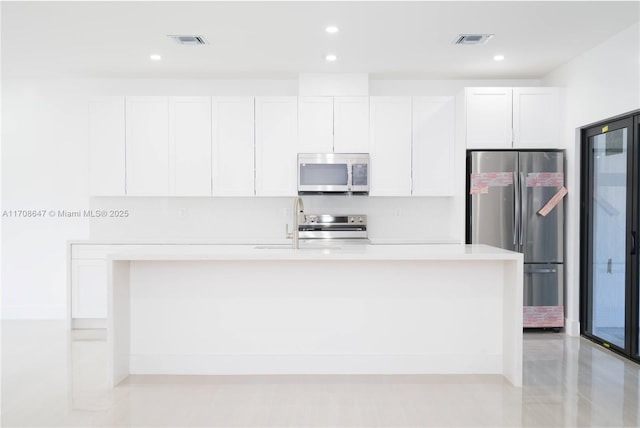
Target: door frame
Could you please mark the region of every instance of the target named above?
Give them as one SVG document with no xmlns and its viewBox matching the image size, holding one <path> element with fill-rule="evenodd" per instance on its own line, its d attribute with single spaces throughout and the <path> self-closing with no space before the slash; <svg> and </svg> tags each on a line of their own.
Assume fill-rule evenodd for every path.
<svg viewBox="0 0 640 428">
<path fill-rule="evenodd" d="M 580 330 L 581 335 L 627 358 L 640 362 L 638 343 L 638 314 L 640 303 L 638 299 L 638 250 L 637 235 L 639 219 L 638 209 L 640 186 L 639 178 L 640 134 L 640 111 L 631 113 L 584 127 L 580 129 L 581 167 L 581 176 L 580 207 L 582 213 L 580 223 Z M 593 254 L 591 231 L 593 227 L 593 216 L 591 210 L 591 197 L 593 193 L 593 159 L 589 150 L 589 139 L 595 136 L 627 127 L 627 182 L 625 240 L 625 344 L 624 349 L 593 334 L 590 315 L 593 309 L 593 303 L 589 293 L 592 285 L 593 273 L 591 261 Z M 603 132 L 604 126 L 608 129 Z"/>
</svg>

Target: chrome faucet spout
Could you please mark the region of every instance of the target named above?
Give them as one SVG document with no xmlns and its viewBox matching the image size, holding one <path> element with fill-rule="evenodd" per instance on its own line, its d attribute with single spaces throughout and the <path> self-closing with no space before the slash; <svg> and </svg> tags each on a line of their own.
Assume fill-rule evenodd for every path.
<svg viewBox="0 0 640 428">
<path fill-rule="evenodd" d="M 292 216 L 293 214 L 293 229 L 291 233 L 288 232 L 288 225 L 286 225 L 287 237 L 292 239 L 292 246 L 295 250 L 299 248 L 299 225 L 305 221 L 304 206 L 303 200 L 300 196 L 294 197 Z"/>
</svg>

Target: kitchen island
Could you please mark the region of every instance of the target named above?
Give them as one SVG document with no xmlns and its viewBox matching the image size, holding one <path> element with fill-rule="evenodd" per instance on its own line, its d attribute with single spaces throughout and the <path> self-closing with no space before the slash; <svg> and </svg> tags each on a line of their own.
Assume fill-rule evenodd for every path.
<svg viewBox="0 0 640 428">
<path fill-rule="evenodd" d="M 212 245 L 201 248 L 201 253 L 157 252 L 146 254 L 111 254 L 108 264 L 108 310 L 109 380 L 114 386 L 131 374 L 374 374 L 503 374 L 514 386 L 522 385 L 522 255 L 483 245 L 359 245 L 323 248 L 314 247 L 295 250 L 288 246 Z"/>
</svg>

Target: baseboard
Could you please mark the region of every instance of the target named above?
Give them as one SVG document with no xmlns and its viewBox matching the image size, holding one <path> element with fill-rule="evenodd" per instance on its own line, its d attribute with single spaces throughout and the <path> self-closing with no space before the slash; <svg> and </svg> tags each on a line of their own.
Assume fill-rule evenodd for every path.
<svg viewBox="0 0 640 428">
<path fill-rule="evenodd" d="M 261 374 L 502 374 L 502 355 L 480 355 L 476 354 L 460 355 L 165 355 L 142 355 L 131 354 L 130 359 L 130 374 L 165 374 L 180 375 Z"/>
<path fill-rule="evenodd" d="M 71 320 L 71 329 L 103 329 L 107 328 L 107 320 L 104 318 L 92 319 L 84 318 L 80 319 L 76 318 Z"/>
<path fill-rule="evenodd" d="M 567 318 L 565 318 L 565 333 L 569 336 L 577 337 L 580 336 L 580 323 L 578 320 L 574 320 Z"/>
<path fill-rule="evenodd" d="M 63 320 L 67 319 L 66 310 L 65 306 L 2 306 L 1 315 L 2 320 Z"/>
</svg>

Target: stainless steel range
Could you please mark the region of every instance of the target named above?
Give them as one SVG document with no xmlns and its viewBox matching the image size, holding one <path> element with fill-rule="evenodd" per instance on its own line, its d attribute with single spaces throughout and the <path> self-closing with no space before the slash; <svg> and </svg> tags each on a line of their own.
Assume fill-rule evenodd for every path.
<svg viewBox="0 0 640 428">
<path fill-rule="evenodd" d="M 367 215 L 331 215 L 327 214 L 319 215 L 309 214 L 304 217 L 304 222 L 298 225 L 299 239 L 310 240 L 320 239 L 325 240 L 341 240 L 342 242 L 363 243 L 368 242 L 367 227 Z"/>
</svg>

